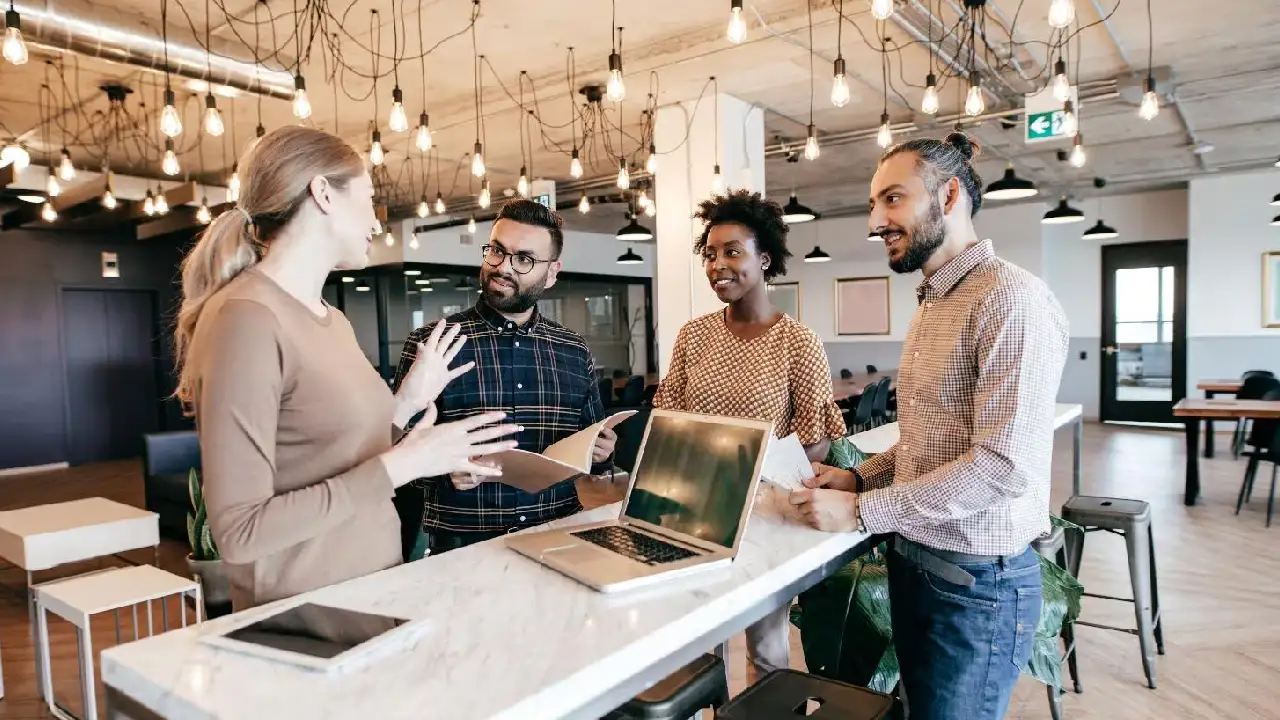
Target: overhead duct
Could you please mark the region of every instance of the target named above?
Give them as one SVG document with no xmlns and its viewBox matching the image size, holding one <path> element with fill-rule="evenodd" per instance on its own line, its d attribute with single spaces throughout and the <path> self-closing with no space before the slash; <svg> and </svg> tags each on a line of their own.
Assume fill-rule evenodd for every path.
<svg viewBox="0 0 1280 720">
<path fill-rule="evenodd" d="M 21 14 L 23 36 L 28 44 L 58 53 L 69 53 L 164 73 L 166 51 L 160 29 L 139 17 L 132 28 L 119 21 L 124 16 L 110 4 L 92 5 L 74 0 L 39 5 L 16 2 L 13 7 Z M 231 44 L 216 39 L 212 40 L 213 52 L 208 55 L 185 22 L 182 26 L 172 25 L 168 28 L 168 71 L 171 75 L 247 92 L 288 99 L 293 97 L 293 79 L 290 73 L 269 69 L 222 54 Z M 111 19 L 105 19 L 98 8 L 104 9 Z"/>
</svg>

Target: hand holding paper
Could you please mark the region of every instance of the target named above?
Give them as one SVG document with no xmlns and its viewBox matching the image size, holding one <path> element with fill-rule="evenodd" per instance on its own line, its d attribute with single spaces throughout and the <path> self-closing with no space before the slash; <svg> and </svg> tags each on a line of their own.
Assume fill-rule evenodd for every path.
<svg viewBox="0 0 1280 720">
<path fill-rule="evenodd" d="M 797 435 L 793 433 L 782 439 L 772 437 L 761 471 L 762 479 L 789 491 L 804 489 L 806 480 L 814 477 L 812 465 Z"/>
</svg>

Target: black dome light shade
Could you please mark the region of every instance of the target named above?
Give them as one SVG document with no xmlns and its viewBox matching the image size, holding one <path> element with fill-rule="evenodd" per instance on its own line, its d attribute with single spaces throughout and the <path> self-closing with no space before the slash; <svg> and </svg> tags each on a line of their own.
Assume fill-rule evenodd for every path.
<svg viewBox="0 0 1280 720">
<path fill-rule="evenodd" d="M 1083 233 L 1082 238 L 1088 240 L 1094 240 L 1111 239 L 1119 237 L 1119 233 L 1113 227 L 1106 225 L 1100 218 L 1094 225 Z"/>
<path fill-rule="evenodd" d="M 1084 221 L 1085 217 L 1084 213 L 1078 209 L 1070 206 L 1065 196 L 1056 207 L 1046 212 L 1042 219 L 1042 223 L 1047 224 L 1064 224 Z"/>
<path fill-rule="evenodd" d="M 816 246 L 810 253 L 809 253 L 804 256 L 804 261 L 808 263 L 823 262 L 828 262 L 831 260 L 831 256 L 823 251 L 820 247 Z"/>
<path fill-rule="evenodd" d="M 996 200 L 1028 198 L 1037 195 L 1039 191 L 1032 181 L 1017 176 L 1011 164 L 1006 169 L 1003 177 L 989 184 L 983 194 L 985 198 Z"/>
<path fill-rule="evenodd" d="M 806 206 L 799 203 L 797 196 L 793 193 L 787 203 L 783 208 L 783 221 L 789 224 L 796 224 L 811 221 L 817 217 L 815 212 Z"/>
<path fill-rule="evenodd" d="M 648 229 L 638 223 L 633 214 L 630 218 L 628 224 L 619 230 L 616 235 L 616 239 L 624 241 L 643 241 L 653 239 L 653 233 Z"/>
<path fill-rule="evenodd" d="M 640 264 L 644 262 L 643 258 L 637 254 L 629 247 L 624 254 L 619 256 L 616 262 L 619 264 Z"/>
</svg>

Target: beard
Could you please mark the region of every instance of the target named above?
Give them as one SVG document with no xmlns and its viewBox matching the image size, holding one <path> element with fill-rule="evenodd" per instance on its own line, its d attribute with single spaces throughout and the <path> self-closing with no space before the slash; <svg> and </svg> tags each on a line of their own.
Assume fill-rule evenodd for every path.
<svg viewBox="0 0 1280 720">
<path fill-rule="evenodd" d="M 482 292 L 482 297 L 489 306 L 498 312 L 516 314 L 525 312 L 534 307 L 546 289 L 545 276 L 537 280 L 530 281 L 528 285 L 523 285 L 516 276 L 495 271 L 484 273 L 481 278 Z M 490 287 L 489 281 L 490 277 L 500 277 L 513 285 L 514 291 L 512 295 L 506 296 Z"/>
<path fill-rule="evenodd" d="M 897 231 L 902 233 L 909 238 L 907 247 L 902 256 L 896 260 L 891 259 L 889 263 L 890 269 L 899 274 L 909 274 L 921 269 L 945 240 L 945 225 L 940 201 L 934 199 L 925 218 L 919 222 L 909 232 L 901 228 L 892 227 L 880 229 L 882 233 Z"/>
</svg>

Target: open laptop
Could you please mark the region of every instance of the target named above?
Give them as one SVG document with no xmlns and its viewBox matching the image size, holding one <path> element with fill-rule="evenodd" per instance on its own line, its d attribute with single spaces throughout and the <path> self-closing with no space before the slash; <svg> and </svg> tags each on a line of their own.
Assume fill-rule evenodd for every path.
<svg viewBox="0 0 1280 720">
<path fill-rule="evenodd" d="M 770 423 L 741 419 L 690 414 L 656 409 L 651 412 L 619 519 L 563 529 L 527 532 L 508 536 L 505 543 L 516 551 L 602 592 L 620 591 L 727 565 L 736 556 L 751 510 L 772 431 Z"/>
</svg>

